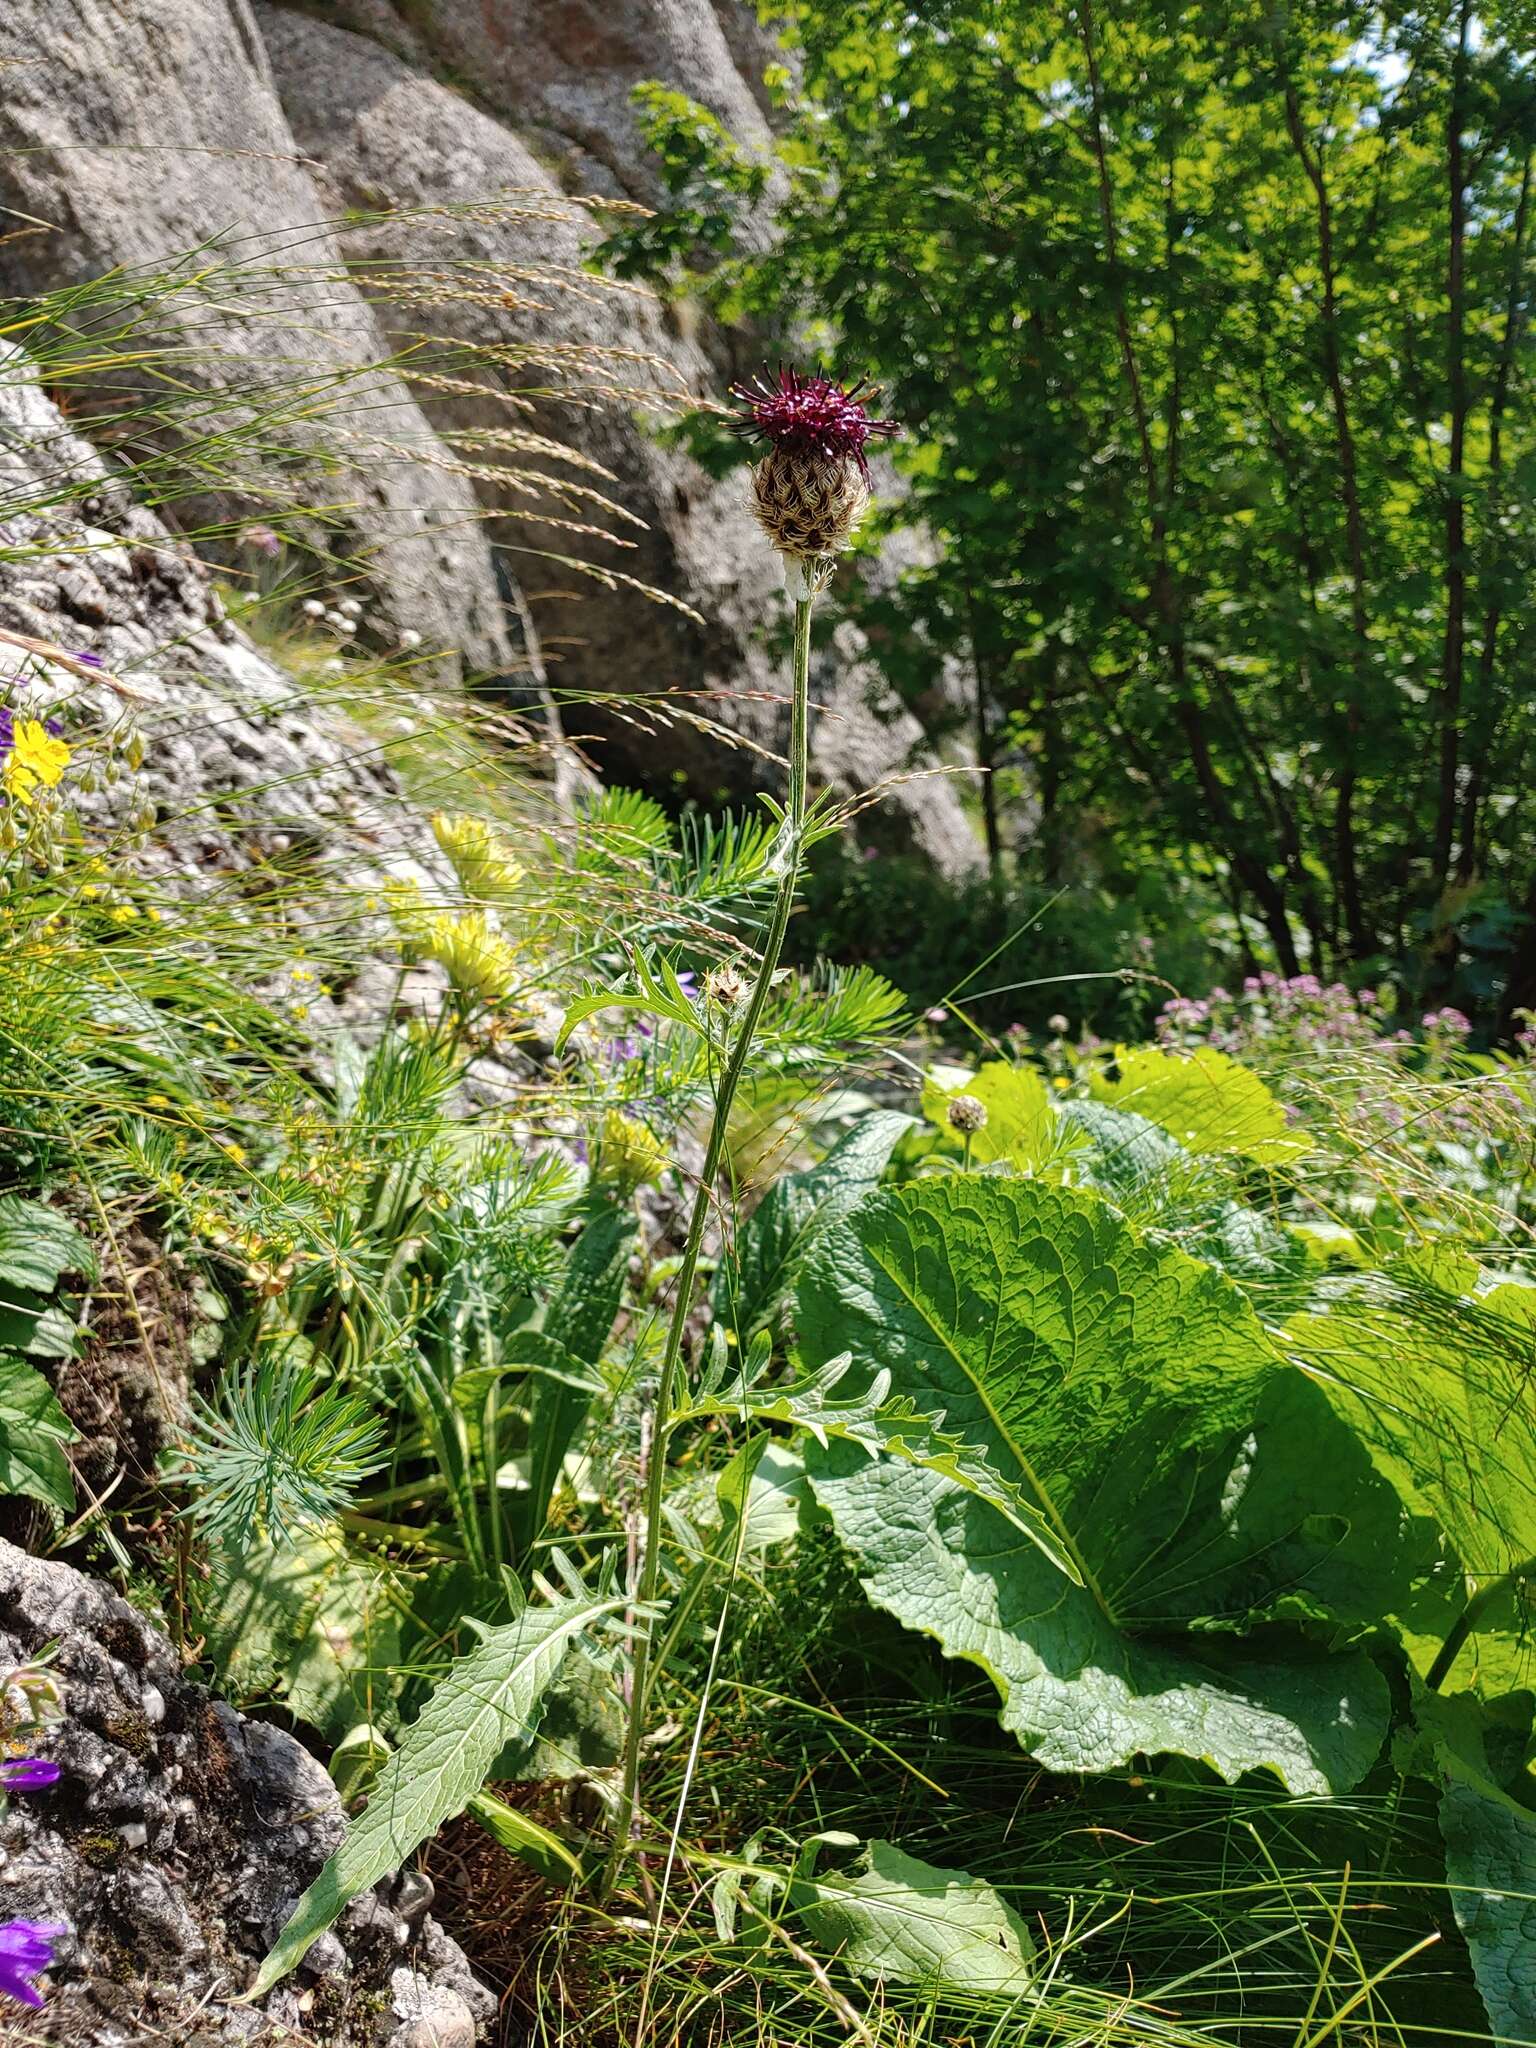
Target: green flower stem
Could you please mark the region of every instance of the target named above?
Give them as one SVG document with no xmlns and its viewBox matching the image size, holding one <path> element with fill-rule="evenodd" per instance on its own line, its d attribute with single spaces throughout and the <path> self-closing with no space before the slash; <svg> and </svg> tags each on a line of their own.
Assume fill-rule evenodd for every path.
<svg viewBox="0 0 1536 2048">
<path fill-rule="evenodd" d="M 652 1609 L 658 1593 L 669 1426 L 684 1338 L 715 1183 L 722 1163 L 730 1113 L 775 976 L 797 890 L 805 816 L 808 767 L 808 691 L 812 597 L 797 597 L 795 604 L 791 728 L 785 864 L 751 996 L 731 1046 L 715 1098 L 713 1118 L 675 1286 L 675 1298 L 659 1373 L 643 1508 L 644 1544 L 637 1603 L 643 1615 Z M 648 1623 L 643 1620 L 634 1644 L 623 1775 L 608 1882 L 610 1886 L 627 1851 L 636 1814 L 640 1759 L 651 1677 Z"/>
<path fill-rule="evenodd" d="M 1536 1556 L 1518 1564 L 1511 1570 L 1491 1580 L 1467 1602 L 1461 1614 L 1449 1631 L 1425 1678 L 1426 1690 L 1437 1692 L 1448 1676 L 1468 1638 L 1478 1626 L 1483 1615 L 1498 1595 L 1513 1585 L 1536 1579 Z"/>
</svg>

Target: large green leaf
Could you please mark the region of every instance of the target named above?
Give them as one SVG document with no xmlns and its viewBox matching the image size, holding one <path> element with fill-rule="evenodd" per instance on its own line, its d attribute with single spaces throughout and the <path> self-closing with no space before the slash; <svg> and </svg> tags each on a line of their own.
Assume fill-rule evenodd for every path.
<svg viewBox="0 0 1536 2048">
<path fill-rule="evenodd" d="M 0 1197 L 0 1283 L 47 1294 L 67 1271 L 95 1277 L 97 1258 L 89 1242 L 62 1214 L 43 1203 L 8 1194 Z"/>
<path fill-rule="evenodd" d="M 866 1976 L 916 1982 L 968 1993 L 1027 1998 L 1034 1994 L 1033 1939 L 1024 1923 L 990 1885 L 964 1871 L 933 1866 L 882 1840 L 869 1842 L 860 1870 L 846 1878 L 830 1874 L 796 1879 L 789 1889 L 789 1910 L 798 1912 L 818 1947 L 835 1954 L 846 1967 Z"/>
<path fill-rule="evenodd" d="M 27 1495 L 69 1513 L 75 1505 L 73 1481 L 64 1447 L 78 1437 L 50 1385 L 36 1370 L 16 1356 L 0 1351 L 0 1495 Z"/>
<path fill-rule="evenodd" d="M 375 1780 L 366 1807 L 314 1882 L 305 1891 L 262 1965 L 250 1994 L 258 1998 L 288 1973 L 354 1897 L 400 1866 L 445 1821 L 462 1812 L 481 1791 L 490 1766 L 508 1742 L 531 1739 L 537 1729 L 546 1692 L 557 1675 L 569 1646 L 583 1631 L 624 1603 L 572 1600 L 525 1612 L 515 1623 L 484 1631 L 479 1646 L 450 1669 Z"/>
<path fill-rule="evenodd" d="M 990 1671 L 1003 1694 L 1003 1720 L 1043 1762 L 1065 1769 L 1109 1769 L 1162 1749 L 1206 1759 L 1228 1779 L 1267 1764 L 1297 1791 L 1352 1785 L 1374 1760 L 1386 1724 L 1387 1688 L 1365 1656 L 1320 1654 L 1289 1633 L 1270 1651 L 1235 1640 L 1252 1623 L 1289 1615 L 1370 1623 L 1429 1562 L 1424 1537 L 1307 1377 L 1279 1360 L 1241 1294 L 1218 1273 L 1166 1246 L 1143 1240 L 1102 1199 L 1029 1181 L 957 1174 L 871 1197 L 821 1243 L 801 1278 L 798 1326 L 812 1364 L 848 1348 L 866 1379 L 888 1372 L 892 1396 L 934 1411 L 1036 1506 L 1083 1581 L 1076 1586 L 986 1502 L 935 1471 L 875 1462 L 854 1445 L 807 1446 L 807 1471 L 878 1604 Z"/>
<path fill-rule="evenodd" d="M 954 1134 L 948 1122 L 948 1106 L 963 1094 L 981 1102 L 987 1113 L 987 1121 L 971 1140 L 971 1156 L 979 1165 L 1005 1160 L 1019 1167 L 1035 1166 L 1049 1157 L 1058 1143 L 1057 1119 L 1046 1083 L 1036 1067 L 993 1060 L 972 1073 L 962 1068 L 941 1067 L 928 1072 L 921 1097 L 924 1114 L 951 1138 Z"/>
<path fill-rule="evenodd" d="M 1536 1815 L 1460 1760 L 1446 1755 L 1440 1821 L 1454 1912 L 1472 1959 L 1473 1971 L 1493 2030 L 1502 2038 L 1523 2041 L 1536 2040 Z"/>
<path fill-rule="evenodd" d="M 1289 1133 L 1284 1108 L 1259 1077 L 1223 1052 L 1209 1046 L 1177 1053 L 1154 1047 L 1115 1049 L 1115 1079 L 1096 1075 L 1093 1085 L 1095 1095 L 1114 1106 L 1136 1112 L 1169 1132 L 1187 1150 L 1194 1153 L 1232 1153 L 1270 1165 L 1289 1162 L 1312 1149 L 1308 1141 Z"/>
<path fill-rule="evenodd" d="M 1388 1273 L 1362 1276 L 1342 1287 L 1324 1310 L 1294 1318 L 1286 1328 L 1290 1346 L 1399 1492 L 1443 1528 L 1464 1569 L 1480 1579 L 1498 1577 L 1536 1554 L 1536 1290 L 1506 1286 L 1481 1293 L 1478 1269 L 1468 1259 L 1407 1260 Z"/>
<path fill-rule="evenodd" d="M 741 1231 L 733 1257 L 722 1261 L 712 1285 L 715 1313 L 744 1337 L 776 1318 L 800 1264 L 817 1238 L 876 1186 L 896 1144 L 913 1121 L 901 1112 L 877 1111 L 861 1118 L 815 1166 L 803 1172 L 784 1174 L 773 1183 Z"/>
</svg>

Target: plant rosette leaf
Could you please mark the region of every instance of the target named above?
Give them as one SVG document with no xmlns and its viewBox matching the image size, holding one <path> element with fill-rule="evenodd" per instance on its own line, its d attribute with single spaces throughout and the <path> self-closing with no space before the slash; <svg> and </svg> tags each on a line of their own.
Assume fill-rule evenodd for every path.
<svg viewBox="0 0 1536 2048">
<path fill-rule="evenodd" d="M 538 1727 L 546 1695 L 575 1639 L 604 1617 L 620 1610 L 624 1602 L 565 1599 L 547 1608 L 527 1611 L 514 1623 L 481 1631 L 480 1644 L 451 1668 L 376 1777 L 365 1808 L 297 1904 L 260 1969 L 248 1996 L 259 1999 L 293 1968 L 354 1897 L 397 1868 L 447 1820 L 464 1811 L 481 1792 L 491 1764 L 508 1743 L 531 1740 Z"/>
<path fill-rule="evenodd" d="M 855 1443 L 806 1444 L 808 1475 L 877 1604 L 989 1672 L 1003 1696 L 1002 1721 L 1050 1768 L 1105 1771 L 1161 1750 L 1203 1759 L 1228 1780 L 1267 1766 L 1298 1793 L 1345 1789 L 1365 1775 L 1387 1730 L 1388 1688 L 1368 1656 L 1323 1651 L 1296 1629 L 1246 1643 L 1244 1631 L 1281 1618 L 1370 1627 L 1430 1564 L 1427 1539 L 1307 1376 L 1280 1360 L 1241 1293 L 1217 1272 L 1160 1243 L 1145 1241 L 1102 1199 L 1033 1181 L 958 1174 L 871 1196 L 818 1245 L 800 1280 L 798 1330 L 808 1363 L 852 1350 L 851 1386 L 888 1374 L 891 1396 L 934 1412 L 1043 1517 L 1082 1582 L 1076 1586 L 987 1501 L 934 1470 L 874 1461 Z"/>
<path fill-rule="evenodd" d="M 883 1840 L 872 1840 L 852 1875 L 797 1873 L 788 1888 L 788 1909 L 801 1918 L 816 1946 L 861 1976 L 925 1984 L 969 1994 L 1033 1999 L 1035 1944 L 1025 1923 L 992 1886 L 962 1870 L 934 1866 Z"/>
<path fill-rule="evenodd" d="M 0 1495 L 26 1495 L 69 1514 L 76 1504 L 73 1480 L 65 1448 L 79 1437 L 48 1382 L 35 1369 L 16 1356 L 0 1350 Z"/>
<path fill-rule="evenodd" d="M 1262 1164 L 1283 1166 L 1311 1152 L 1310 1142 L 1289 1132 L 1284 1107 L 1256 1074 L 1212 1046 L 1176 1053 L 1155 1047 L 1130 1048 L 1116 1047 L 1114 1080 L 1100 1071 L 1091 1078 L 1093 1096 L 1113 1106 L 1135 1112 L 1163 1128 L 1191 1153 L 1237 1154 Z"/>
</svg>

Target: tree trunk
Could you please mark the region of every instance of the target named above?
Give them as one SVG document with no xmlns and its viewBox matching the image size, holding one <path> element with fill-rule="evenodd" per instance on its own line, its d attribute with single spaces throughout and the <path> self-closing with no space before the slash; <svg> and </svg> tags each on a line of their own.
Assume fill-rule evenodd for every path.
<svg viewBox="0 0 1536 2048">
<path fill-rule="evenodd" d="M 1476 701 L 1468 751 L 1468 780 L 1462 803 L 1456 873 L 1458 881 L 1468 882 L 1477 869 L 1481 803 L 1487 784 L 1489 762 L 1500 722 L 1496 698 L 1498 641 L 1502 622 L 1503 593 L 1500 585 L 1505 551 L 1498 523 L 1499 485 L 1503 470 L 1503 427 L 1515 359 L 1524 329 L 1524 288 L 1533 168 L 1536 152 L 1526 150 L 1513 230 L 1501 345 L 1489 409 L 1488 445 L 1489 503 L 1492 510 L 1491 586 L 1481 617 Z"/>
<path fill-rule="evenodd" d="M 1294 84 L 1287 78 L 1283 93 L 1288 134 L 1314 194 L 1320 271 L 1322 278 L 1321 340 L 1324 372 L 1334 424 L 1349 567 L 1354 673 L 1345 703 L 1345 730 L 1336 785 L 1333 833 L 1335 864 L 1345 929 L 1352 957 L 1360 960 L 1375 950 L 1376 940 L 1365 912 L 1360 883 L 1354 812 L 1358 780 L 1358 753 L 1369 664 L 1369 621 L 1367 612 L 1364 526 L 1357 457 L 1340 344 L 1332 204 L 1320 155 L 1309 145 Z"/>
<path fill-rule="evenodd" d="M 1440 705 L 1438 789 L 1431 875 L 1437 897 L 1443 895 L 1449 881 L 1456 824 L 1465 645 L 1466 547 L 1464 486 L 1466 429 L 1468 408 L 1465 351 L 1465 286 L 1466 184 L 1464 128 L 1468 47 L 1472 13 L 1471 0 L 1461 0 L 1446 136 L 1446 166 L 1449 213 L 1449 242 L 1447 272 L 1447 383 L 1451 420 L 1445 516 L 1445 554 L 1446 613 Z"/>
</svg>

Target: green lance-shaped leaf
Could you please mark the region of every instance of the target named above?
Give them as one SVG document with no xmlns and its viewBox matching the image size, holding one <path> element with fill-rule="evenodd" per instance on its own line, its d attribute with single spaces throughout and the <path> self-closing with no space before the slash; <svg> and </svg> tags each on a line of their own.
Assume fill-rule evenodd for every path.
<svg viewBox="0 0 1536 2048">
<path fill-rule="evenodd" d="M 1392 1609 L 1416 1569 L 1428 1567 L 1419 1531 L 1315 1387 L 1278 1358 L 1242 1295 L 1217 1272 L 1164 1245 L 1144 1240 L 1102 1199 L 1029 1181 L 959 1174 L 872 1196 L 821 1242 L 802 1275 L 797 1316 L 803 1352 L 813 1368 L 851 1347 L 858 1386 L 888 1372 L 892 1395 L 934 1413 L 1033 1505 L 1082 1582 L 1076 1586 L 982 1498 L 934 1470 L 874 1461 L 856 1444 L 808 1445 L 807 1466 L 816 1495 L 863 1566 L 875 1602 L 990 1672 L 1003 1694 L 1003 1722 L 1051 1768 L 1103 1770 L 1164 1749 L 1206 1760 L 1226 1778 L 1269 1765 L 1299 1792 L 1354 1784 L 1375 1757 L 1386 1724 L 1387 1688 L 1366 1657 L 1320 1654 L 1298 1637 L 1267 1653 L 1239 1640 L 1249 1623 L 1285 1616 L 1364 1621 Z"/>
<path fill-rule="evenodd" d="M 572 1642 L 601 1618 L 620 1609 L 622 1601 L 571 1601 L 525 1612 L 515 1623 L 483 1631 L 480 1644 L 448 1672 L 375 1780 L 367 1806 L 302 1897 L 263 1964 L 249 1995 L 259 1998 L 292 1969 L 353 1898 L 395 1869 L 446 1820 L 464 1811 L 481 1790 L 492 1763 L 508 1743 L 533 1739 L 546 1695 Z"/>
<path fill-rule="evenodd" d="M 618 1310 L 637 1227 L 633 1211 L 615 1206 L 592 1217 L 573 1246 L 562 1279 L 545 1316 L 543 1334 L 548 1341 L 547 1356 L 565 1355 L 579 1368 L 594 1368 L 609 1337 Z M 529 1484 L 512 1509 L 514 1539 L 520 1552 L 526 1551 L 542 1530 L 564 1461 L 588 1412 L 592 1392 L 563 1379 L 540 1373 L 532 1382 L 529 1435 Z M 508 1339 L 514 1351 L 519 1340 Z"/>
</svg>

